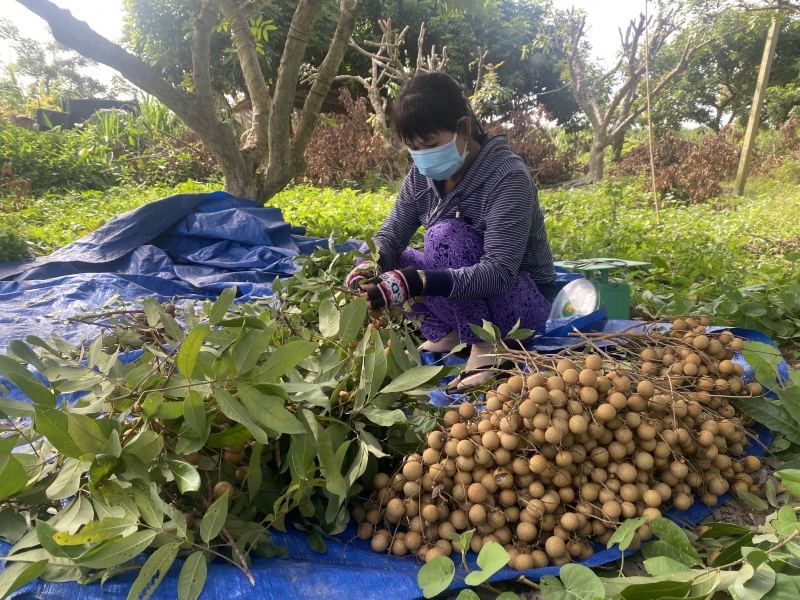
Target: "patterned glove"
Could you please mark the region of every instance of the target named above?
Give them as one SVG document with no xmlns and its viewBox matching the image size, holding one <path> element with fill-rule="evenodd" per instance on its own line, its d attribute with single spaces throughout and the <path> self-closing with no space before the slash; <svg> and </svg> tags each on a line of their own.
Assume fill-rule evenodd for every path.
<svg viewBox="0 0 800 600">
<path fill-rule="evenodd" d="M 389 271 L 381 275 L 375 285 L 367 290 L 368 299 L 372 310 L 395 306 L 400 307 L 411 298 L 422 295 L 424 288 L 424 283 L 419 271 L 412 268 Z"/>
<path fill-rule="evenodd" d="M 356 265 L 357 266 L 346 275 L 345 283 L 348 288 L 352 290 L 359 290 L 361 283 L 365 280 L 371 279 L 380 274 L 380 269 L 374 262 L 365 260 Z"/>
</svg>

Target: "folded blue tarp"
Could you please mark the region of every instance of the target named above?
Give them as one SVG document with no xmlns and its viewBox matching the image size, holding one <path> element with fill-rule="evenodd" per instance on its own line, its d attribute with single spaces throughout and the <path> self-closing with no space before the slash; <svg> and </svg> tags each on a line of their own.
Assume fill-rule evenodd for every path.
<svg viewBox="0 0 800 600">
<path fill-rule="evenodd" d="M 271 295 L 271 283 L 275 278 L 291 275 L 296 269 L 293 258 L 329 244 L 327 240 L 303 236 L 305 229 L 285 222 L 280 209 L 267 207 L 220 192 L 206 194 L 185 194 L 168 197 L 116 217 L 107 224 L 49 256 L 31 260 L 0 264 L 0 350 L 11 341 L 34 333 L 42 338 L 55 332 L 74 342 L 93 331 L 92 326 L 63 322 L 75 313 L 100 307 L 117 294 L 125 301 L 132 302 L 148 297 L 166 301 L 176 297 L 192 299 L 212 298 L 234 283 L 244 297 Z M 358 245 L 351 241 L 339 250 L 355 249 Z"/>
<path fill-rule="evenodd" d="M 220 193 L 168 197 L 120 216 L 98 230 L 50 256 L 40 259 L 0 265 L 0 279 L 16 279 L 0 282 L 0 350 L 12 340 L 34 335 L 44 338 L 55 332 L 73 341 L 96 335 L 96 327 L 62 320 L 76 312 L 98 308 L 119 292 L 121 299 L 133 302 L 153 295 L 164 301 L 177 297 L 195 299 L 211 297 L 235 282 L 244 295 L 269 296 L 271 280 L 294 272 L 293 258 L 328 243 L 324 240 L 303 237 L 283 220 L 280 211 Z M 364 599 L 410 600 L 422 596 L 415 579 L 420 565 L 416 558 L 379 555 L 371 551 L 368 543 L 354 538 L 355 529 L 352 525 L 335 540 L 327 540 L 328 550 L 324 555 L 313 552 L 306 543 L 306 534 L 289 525 L 286 533 L 275 532 L 273 541 L 289 549 L 288 558 L 253 559 L 252 571 L 257 583 L 253 588 L 239 570 L 220 562 L 210 564 L 203 599 L 234 598 L 309 600 L 345 597 Z M 32 582 L 10 597 L 27 600 L 88 599 L 120 599 L 126 597 L 136 573 L 126 573 L 107 582 L 102 588 L 97 584 Z M 574 330 L 618 332 L 641 324 L 631 321 L 607 321 L 603 308 L 592 315 L 549 322 L 545 332 L 527 347 L 539 353 L 557 352 L 580 341 L 567 335 Z M 181 560 L 175 563 L 151 598 L 162 600 L 175 599 Z M 714 510 L 697 502 L 689 511 L 666 513 L 681 524 L 695 524 Z M 522 574 L 534 579 L 559 573 L 557 567 L 521 572 L 503 568 L 491 581 L 514 578 Z M 583 563 L 595 567 L 619 558 L 619 550 L 597 547 L 595 555 Z M 737 335 L 771 343 L 765 335 L 746 330 L 733 330 Z M 437 393 L 431 401 L 447 405 L 459 399 Z M 768 446 L 772 433 L 759 428 L 759 441 Z M 763 455 L 763 446 L 752 443 L 746 452 Z M 0 556 L 6 553 L 11 545 L 0 542 Z M 457 578 L 450 589 L 463 588 L 463 581 Z M 443 357 L 427 354 L 425 360 L 432 363 Z M 469 553 L 470 566 L 475 567 L 475 554 Z M 12 390 L 15 398 L 24 399 L 19 390 Z M 576 277 L 571 274 L 561 274 L 563 280 Z M 448 364 L 460 359 L 448 356 Z M 120 360 L 134 359 L 135 353 Z"/>
</svg>

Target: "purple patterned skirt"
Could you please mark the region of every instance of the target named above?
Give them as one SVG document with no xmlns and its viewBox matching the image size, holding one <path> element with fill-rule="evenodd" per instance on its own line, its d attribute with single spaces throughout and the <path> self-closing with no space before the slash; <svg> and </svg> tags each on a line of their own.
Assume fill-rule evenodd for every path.
<svg viewBox="0 0 800 600">
<path fill-rule="evenodd" d="M 424 302 L 414 304 L 412 313 L 421 320 L 420 329 L 427 339 L 436 342 L 453 330 L 458 330 L 461 343 L 472 344 L 481 340 L 471 331 L 470 324 L 482 325 L 484 319 L 497 326 L 505 337 L 519 319 L 521 328 L 539 330 L 544 326 L 551 310 L 551 304 L 540 292 L 529 273 L 519 272 L 511 289 L 502 296 L 461 300 L 452 300 L 442 297 L 426 297 Z M 400 269 L 409 267 L 419 270 L 443 270 L 470 266 L 478 263 L 484 254 L 482 238 L 461 220 L 445 220 L 435 224 L 427 231 L 424 241 L 424 253 L 407 247 L 393 268 Z"/>
</svg>

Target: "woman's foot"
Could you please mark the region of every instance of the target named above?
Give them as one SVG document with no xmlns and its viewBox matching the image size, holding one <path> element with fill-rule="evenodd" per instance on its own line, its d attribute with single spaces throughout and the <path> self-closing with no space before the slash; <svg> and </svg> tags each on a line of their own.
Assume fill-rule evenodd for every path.
<svg viewBox="0 0 800 600">
<path fill-rule="evenodd" d="M 450 353 L 454 348 L 460 344 L 460 340 L 458 331 L 454 329 L 442 338 L 436 342 L 430 341 L 425 342 L 419 346 L 419 350 L 431 352 L 444 353 Z"/>
<path fill-rule="evenodd" d="M 450 389 L 463 390 L 481 385 L 497 374 L 497 370 L 490 368 L 495 366 L 496 358 L 493 344 L 485 342 L 480 342 L 471 345 L 470 355 L 464 370 L 450 385 Z"/>
</svg>

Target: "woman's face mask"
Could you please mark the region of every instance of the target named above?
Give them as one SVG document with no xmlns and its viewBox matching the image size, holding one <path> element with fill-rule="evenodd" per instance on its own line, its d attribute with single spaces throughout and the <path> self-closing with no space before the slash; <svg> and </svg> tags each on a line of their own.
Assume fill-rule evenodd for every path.
<svg viewBox="0 0 800 600">
<path fill-rule="evenodd" d="M 457 131 L 450 142 L 438 147 L 422 150 L 409 150 L 415 164 L 422 175 L 438 181 L 446 180 L 453 176 L 463 165 L 468 153 L 466 144 L 463 154 L 459 154 L 456 144 L 458 136 Z"/>
</svg>

